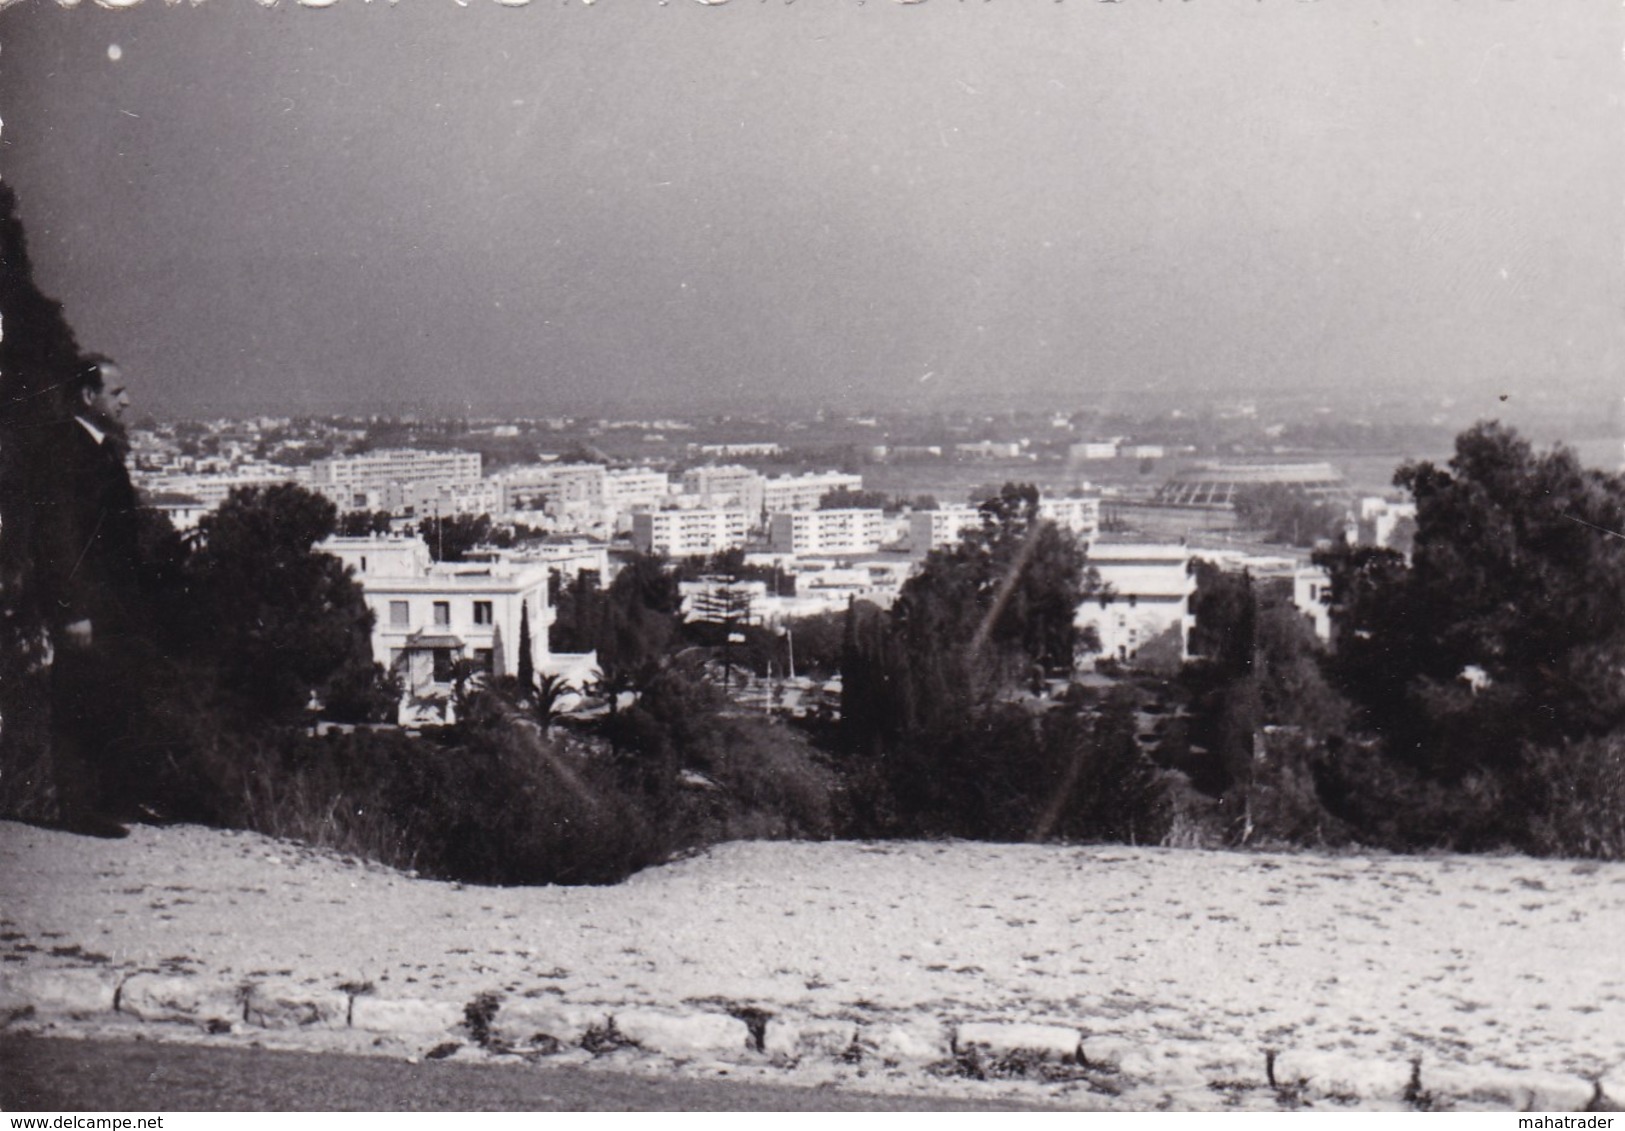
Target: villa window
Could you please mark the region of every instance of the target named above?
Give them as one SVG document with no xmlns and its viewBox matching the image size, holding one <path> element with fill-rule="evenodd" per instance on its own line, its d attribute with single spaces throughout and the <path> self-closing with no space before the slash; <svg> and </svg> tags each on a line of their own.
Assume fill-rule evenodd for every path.
<svg viewBox="0 0 1625 1131">
<path fill-rule="evenodd" d="M 473 602 L 473 622 L 477 625 L 488 626 L 494 624 L 494 615 L 493 602 L 477 600 Z"/>
<path fill-rule="evenodd" d="M 410 626 L 409 602 L 404 600 L 390 600 L 389 605 L 389 622 L 391 627 L 405 628 Z"/>
<path fill-rule="evenodd" d="M 433 605 L 433 624 L 437 627 L 450 627 L 450 603 L 446 601 L 435 601 Z"/>
</svg>

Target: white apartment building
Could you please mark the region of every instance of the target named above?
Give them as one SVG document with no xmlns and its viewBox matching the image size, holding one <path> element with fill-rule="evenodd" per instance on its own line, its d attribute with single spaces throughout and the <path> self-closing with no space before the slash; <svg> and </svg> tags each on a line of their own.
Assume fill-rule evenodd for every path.
<svg viewBox="0 0 1625 1131">
<path fill-rule="evenodd" d="M 783 451 L 782 446 L 776 442 L 741 442 L 737 443 L 726 443 L 691 445 L 693 449 L 706 456 L 731 458 L 756 456 L 760 457 L 776 455 Z"/>
<path fill-rule="evenodd" d="M 602 503 L 604 499 L 607 468 L 598 464 L 541 464 L 534 466 L 512 469 L 497 477 L 502 493 L 500 509 L 504 512 L 525 509 L 540 509 L 539 502 L 544 499 L 552 504 Z"/>
<path fill-rule="evenodd" d="M 383 494 L 386 505 L 378 508 L 397 516 L 422 517 L 491 514 L 501 513 L 502 490 L 496 481 L 483 479 L 465 483 L 442 483 L 423 481 L 391 485 Z"/>
<path fill-rule="evenodd" d="M 765 480 L 763 487 L 763 510 L 769 513 L 785 511 L 811 511 L 817 509 L 824 495 L 839 489 L 858 491 L 862 489 L 863 481 L 860 475 L 832 472 L 780 477 Z"/>
<path fill-rule="evenodd" d="M 876 552 L 883 540 L 885 525 L 881 509 L 854 508 L 834 510 L 793 510 L 770 514 L 769 543 L 772 550 L 796 554 L 859 554 Z"/>
<path fill-rule="evenodd" d="M 984 440 L 976 442 L 961 442 L 954 445 L 955 452 L 962 457 L 980 459 L 1015 459 L 1021 456 L 1023 449 L 1023 443 L 1015 441 L 1004 442 L 998 441 Z"/>
<path fill-rule="evenodd" d="M 522 628 L 528 626 L 532 668 L 541 672 L 548 664 L 548 632 L 554 613 L 548 601 L 548 568 L 499 561 L 486 563 L 434 563 L 422 539 L 390 537 L 335 537 L 319 545 L 351 568 L 375 619 L 372 637 L 374 659 L 402 678 L 405 690 L 401 721 L 452 721 L 449 699 L 457 660 L 472 660 L 478 670 L 496 678 L 517 672 Z"/>
<path fill-rule="evenodd" d="M 660 553 L 676 558 L 711 554 L 745 545 L 750 522 L 746 511 L 723 509 L 688 509 L 634 512 L 632 516 L 632 538 L 635 548 L 644 553 Z"/>
<path fill-rule="evenodd" d="M 682 492 L 697 499 L 701 506 L 731 506 L 742 510 L 754 520 L 763 511 L 765 477 L 752 469 L 737 465 L 696 467 L 684 472 L 681 481 Z"/>
<path fill-rule="evenodd" d="M 625 511 L 637 507 L 657 508 L 666 501 L 670 493 L 669 479 L 664 473 L 644 468 L 606 471 L 603 482 L 602 499 L 605 507 L 613 511 Z"/>
<path fill-rule="evenodd" d="M 958 542 L 965 532 L 979 529 L 984 519 L 979 508 L 961 504 L 941 507 L 936 510 L 912 512 L 908 520 L 908 539 L 911 551 L 921 557 L 931 550 L 951 546 Z M 1100 499 L 1096 497 L 1073 498 L 1045 497 L 1039 501 L 1039 516 L 1076 535 L 1088 547 L 1098 534 L 1100 521 Z"/>
<path fill-rule="evenodd" d="M 1108 460 L 1117 458 L 1119 445 L 1117 439 L 1107 441 L 1090 441 L 1069 445 L 1069 459 L 1073 462 L 1100 460 Z"/>
<path fill-rule="evenodd" d="M 425 451 L 414 449 L 390 449 L 313 461 L 310 471 L 310 487 L 334 501 L 341 509 L 355 509 L 368 506 L 369 492 L 382 491 L 391 485 L 429 481 L 435 483 L 462 483 L 478 481 L 482 478 L 481 457 L 478 453 Z"/>
<path fill-rule="evenodd" d="M 1090 552 L 1089 565 L 1097 572 L 1106 590 L 1103 596 L 1085 598 L 1076 612 L 1075 623 L 1079 628 L 1093 627 L 1100 637 L 1101 655 L 1119 659 L 1131 659 L 1144 644 L 1173 628 L 1178 630 L 1181 659 L 1189 659 L 1189 638 L 1195 623 L 1192 601 L 1196 582 L 1190 568 L 1192 555 L 1185 544 L 1096 543 Z"/>
<path fill-rule="evenodd" d="M 263 488 L 299 481 L 294 469 L 276 468 L 262 465 L 254 469 L 216 474 L 172 474 L 144 475 L 139 478 L 137 486 L 154 493 L 172 493 L 188 495 L 198 500 L 206 510 L 213 511 L 235 490 L 241 488 Z"/>
<path fill-rule="evenodd" d="M 1054 522 L 1057 526 L 1074 534 L 1087 545 L 1092 543 L 1099 533 L 1101 501 L 1098 496 L 1075 497 L 1041 497 L 1039 504 L 1039 517 Z"/>
<path fill-rule="evenodd" d="M 965 532 L 979 529 L 982 525 L 982 515 L 979 508 L 962 505 L 943 506 L 935 510 L 914 511 L 909 516 L 908 540 L 911 552 L 918 556 L 923 556 L 932 550 L 956 545 Z"/>
</svg>

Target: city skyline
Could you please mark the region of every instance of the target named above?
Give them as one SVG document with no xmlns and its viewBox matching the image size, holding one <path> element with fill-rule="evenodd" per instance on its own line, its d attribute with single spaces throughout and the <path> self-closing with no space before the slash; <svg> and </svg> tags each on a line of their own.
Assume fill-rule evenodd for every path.
<svg viewBox="0 0 1625 1131">
<path fill-rule="evenodd" d="M 1235 2 L 812 4 L 380 5 L 75 8 L 24 1 L 0 11 L 0 176 L 17 190 L 40 286 L 62 302 L 83 346 L 119 357 L 146 406 L 166 411 L 433 405 L 472 411 L 835 405 L 935 410 L 967 401 L 1073 403 L 1104 393 L 1196 398 L 1269 392 L 1454 397 L 1471 416 L 1544 394 L 1609 400 L 1619 389 L 1622 225 L 1618 11 L 1602 7 Z"/>
</svg>

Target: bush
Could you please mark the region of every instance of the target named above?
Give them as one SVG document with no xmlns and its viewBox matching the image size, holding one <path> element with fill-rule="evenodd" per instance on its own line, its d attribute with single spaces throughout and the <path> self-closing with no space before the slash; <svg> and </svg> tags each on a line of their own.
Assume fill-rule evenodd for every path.
<svg viewBox="0 0 1625 1131">
<path fill-rule="evenodd" d="M 1330 813 L 1320 798 L 1315 772 L 1316 763 L 1323 757 L 1323 748 L 1298 727 L 1270 727 L 1261 732 L 1259 758 L 1255 759 L 1248 781 L 1235 790 L 1245 807 L 1243 839 L 1253 844 L 1279 842 L 1300 846 L 1321 846 L 1347 843 L 1351 835 L 1345 823 Z"/>
<path fill-rule="evenodd" d="M 1517 839 L 1509 833 L 1502 783 L 1492 774 L 1479 772 L 1449 783 L 1428 778 L 1412 767 L 1391 759 L 1376 743 L 1347 743 L 1318 757 L 1315 766 L 1317 793 L 1329 813 L 1345 823 L 1359 843 L 1400 851 L 1432 850 L 1483 851 L 1512 847 Z"/>
<path fill-rule="evenodd" d="M 1555 748 L 1534 748 L 1525 751 L 1513 796 L 1518 798 L 1525 820 L 1521 847 L 1534 854 L 1613 859 L 1625 859 L 1625 735 L 1616 734 L 1605 737 L 1571 742 Z"/>
<path fill-rule="evenodd" d="M 520 727 L 486 731 L 471 741 L 438 742 L 387 729 L 318 738 L 292 732 L 270 735 L 239 752 L 237 780 L 217 783 L 223 790 L 235 786 L 235 796 L 221 798 L 232 811 L 227 824 L 360 855 L 436 878 L 495 885 L 612 883 L 670 854 L 637 802 L 620 793 L 612 775 L 583 753 Z"/>
</svg>

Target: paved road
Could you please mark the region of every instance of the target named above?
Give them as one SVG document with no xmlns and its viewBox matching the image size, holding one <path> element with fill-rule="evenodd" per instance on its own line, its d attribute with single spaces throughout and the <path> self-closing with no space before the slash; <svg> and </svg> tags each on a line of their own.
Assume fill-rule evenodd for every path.
<svg viewBox="0 0 1625 1131">
<path fill-rule="evenodd" d="M 128 1041 L 63 1039 L 13 1035 L 0 1038 L 0 1107 L 7 1111 L 337 1111 L 354 1110 L 433 1111 L 857 1111 L 1011 1110 L 1004 1106 L 721 1081 L 656 1078 L 571 1066 L 548 1067 L 446 1062 L 409 1063 L 381 1058 Z"/>
</svg>

